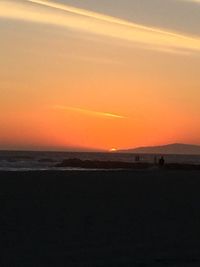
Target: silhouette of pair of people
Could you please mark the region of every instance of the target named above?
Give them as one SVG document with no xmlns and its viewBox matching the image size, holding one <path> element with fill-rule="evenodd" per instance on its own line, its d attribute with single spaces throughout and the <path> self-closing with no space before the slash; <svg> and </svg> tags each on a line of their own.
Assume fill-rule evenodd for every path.
<svg viewBox="0 0 200 267">
<path fill-rule="evenodd" d="M 139 162 L 140 161 L 140 157 L 141 156 L 137 155 L 135 157 L 135 162 Z"/>
</svg>

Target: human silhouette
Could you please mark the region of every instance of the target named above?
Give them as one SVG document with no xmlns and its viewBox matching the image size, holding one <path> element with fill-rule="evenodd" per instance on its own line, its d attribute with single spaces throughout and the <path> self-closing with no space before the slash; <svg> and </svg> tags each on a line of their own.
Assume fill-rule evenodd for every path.
<svg viewBox="0 0 200 267">
<path fill-rule="evenodd" d="M 159 159 L 159 166 L 162 167 L 164 166 L 165 162 L 165 160 L 163 156 Z"/>
<path fill-rule="evenodd" d="M 135 162 L 139 162 L 140 161 L 140 157 L 141 156 L 137 155 L 135 157 Z"/>
</svg>

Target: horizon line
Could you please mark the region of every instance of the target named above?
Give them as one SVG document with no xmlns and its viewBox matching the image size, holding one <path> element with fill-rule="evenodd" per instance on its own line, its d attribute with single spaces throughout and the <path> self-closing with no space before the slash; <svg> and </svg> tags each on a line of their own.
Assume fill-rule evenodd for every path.
<svg viewBox="0 0 200 267">
<path fill-rule="evenodd" d="M 111 149 L 92 148 L 76 147 L 71 148 L 57 147 L 56 148 L 52 146 L 53 147 L 47 147 L 43 146 L 45 147 L 40 147 L 36 148 L 32 147 L 22 148 L 1 148 L 0 146 L 0 152 L 13 152 L 11 151 L 20 152 L 63 152 L 84 153 L 112 153 L 114 152 L 109 150 Z M 200 144 L 188 143 L 166 143 L 168 144 L 158 145 L 137 146 L 130 148 L 122 148 L 116 149 L 115 153 L 122 151 L 125 151 L 143 148 L 148 148 L 163 147 L 173 145 L 183 145 L 200 147 Z"/>
</svg>

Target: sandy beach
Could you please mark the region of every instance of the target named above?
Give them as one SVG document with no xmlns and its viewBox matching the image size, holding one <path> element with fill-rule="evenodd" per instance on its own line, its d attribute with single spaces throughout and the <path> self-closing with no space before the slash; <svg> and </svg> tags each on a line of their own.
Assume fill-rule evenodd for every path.
<svg viewBox="0 0 200 267">
<path fill-rule="evenodd" d="M 63 172 L 0 172 L 0 223 L 1 245 L 1 266 L 200 266 L 200 260 L 200 176 L 198 171 L 179 171 L 154 170 L 150 171 L 85 171 Z"/>
</svg>

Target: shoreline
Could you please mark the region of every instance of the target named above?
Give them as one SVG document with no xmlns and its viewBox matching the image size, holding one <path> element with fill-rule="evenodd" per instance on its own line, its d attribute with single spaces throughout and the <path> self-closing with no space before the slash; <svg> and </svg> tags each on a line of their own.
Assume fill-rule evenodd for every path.
<svg viewBox="0 0 200 267">
<path fill-rule="evenodd" d="M 152 164 L 152 165 L 148 164 L 148 167 L 138 166 L 124 167 L 109 167 L 105 166 L 97 167 L 89 166 L 91 167 L 78 167 L 80 166 L 74 167 L 69 166 L 61 167 L 42 167 L 38 168 L 34 167 L 19 167 L 10 167 L 0 168 L 0 173 L 7 172 L 45 172 L 49 173 L 54 172 L 81 172 L 79 173 L 86 172 L 134 172 L 160 172 L 158 171 L 165 172 L 177 172 L 184 172 L 188 173 L 193 171 L 196 172 L 200 172 L 200 165 L 188 164 L 176 164 L 172 163 L 174 164 L 167 164 L 164 166 L 160 167 L 156 165 Z"/>
</svg>

